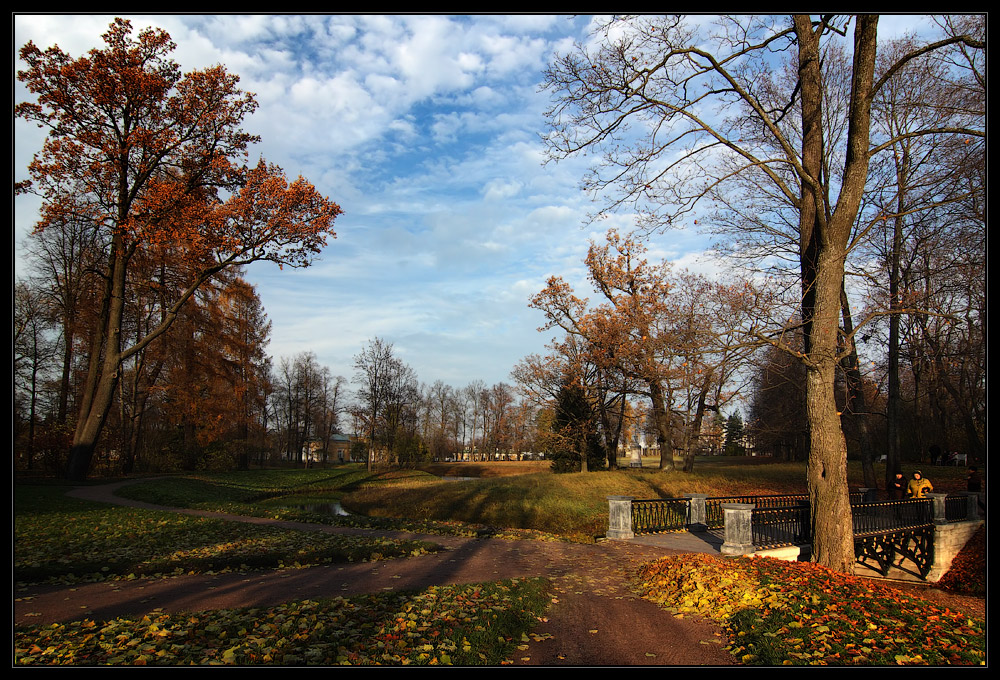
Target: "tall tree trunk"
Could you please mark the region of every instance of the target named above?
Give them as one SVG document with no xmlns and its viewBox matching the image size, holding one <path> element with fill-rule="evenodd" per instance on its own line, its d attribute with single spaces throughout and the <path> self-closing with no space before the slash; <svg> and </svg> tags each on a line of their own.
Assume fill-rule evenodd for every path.
<svg viewBox="0 0 1000 680">
<path fill-rule="evenodd" d="M 689 473 L 693 471 L 695 453 L 700 435 L 706 407 L 706 400 L 712 378 L 712 373 L 706 370 L 704 382 L 700 391 L 694 419 L 689 430 L 688 439 L 685 449 L 683 466 L 682 471 Z"/>
<path fill-rule="evenodd" d="M 58 397 L 57 416 L 57 422 L 62 425 L 67 422 L 69 408 L 70 376 L 72 368 L 73 344 L 75 340 L 74 321 L 65 320 L 63 330 L 63 354 Z M 75 316 L 75 311 L 71 313 Z"/>
<path fill-rule="evenodd" d="M 127 255 L 120 236 L 116 236 L 112 243 L 101 317 L 106 322 L 97 329 L 91 347 L 88 374 L 83 389 L 79 415 L 67 466 L 67 476 L 70 480 L 79 481 L 85 479 L 90 469 L 96 446 L 112 404 L 119 374 L 121 358 L 121 323 L 123 318 Z"/>
<path fill-rule="evenodd" d="M 807 469 L 807 482 L 812 510 L 813 560 L 838 571 L 852 573 L 854 566 L 854 546 L 847 476 L 847 448 L 836 403 L 835 378 L 838 364 L 837 351 L 837 332 L 840 313 L 840 289 L 842 274 L 838 277 L 836 264 L 825 261 L 834 254 L 827 254 L 822 257 L 817 271 L 812 340 L 806 371 L 806 410 L 809 424 L 810 454 Z"/>
<path fill-rule="evenodd" d="M 869 488 L 877 488 L 877 481 L 874 469 L 874 459 L 868 409 L 857 351 L 856 343 L 852 335 L 854 329 L 850 306 L 845 287 L 841 287 L 841 300 L 844 331 L 848 337 L 850 351 L 842 360 L 842 366 L 846 379 L 848 404 L 845 410 L 857 425 L 860 446 L 862 468 L 865 486 Z"/>
<path fill-rule="evenodd" d="M 867 175 L 871 97 L 876 50 L 878 16 L 862 15 L 856 18 L 854 57 L 844 171 L 836 207 L 831 211 L 825 199 L 823 124 L 824 120 L 822 70 L 819 45 L 824 26 L 814 27 L 810 16 L 797 15 L 793 18 L 799 47 L 799 81 L 801 96 L 802 132 L 800 222 L 800 255 L 803 297 L 802 314 L 805 335 L 806 407 L 810 431 L 810 449 L 807 479 L 812 510 L 813 560 L 834 570 L 852 573 L 855 566 L 852 521 L 847 482 L 846 446 L 835 397 L 835 377 L 838 364 L 839 325 L 847 243 L 856 218 Z"/>
<path fill-rule="evenodd" d="M 649 382 L 654 424 L 657 435 L 657 441 L 660 453 L 659 470 L 664 471 L 674 471 L 673 456 L 673 443 L 669 408 L 665 400 L 662 386 L 657 378 Z"/>
<path fill-rule="evenodd" d="M 887 420 L 887 440 L 886 489 L 888 489 L 896 471 L 901 469 L 902 458 L 900 448 L 901 389 L 899 370 L 900 346 L 900 329 L 901 321 L 899 311 L 901 307 L 900 297 L 903 217 L 905 213 L 905 196 L 910 164 L 907 147 L 904 143 L 897 171 L 897 214 L 893 221 L 893 236 L 890 257 L 889 290 L 889 303 L 891 314 L 889 318 L 889 332 L 887 352 L 888 367 L 886 416 Z"/>
</svg>

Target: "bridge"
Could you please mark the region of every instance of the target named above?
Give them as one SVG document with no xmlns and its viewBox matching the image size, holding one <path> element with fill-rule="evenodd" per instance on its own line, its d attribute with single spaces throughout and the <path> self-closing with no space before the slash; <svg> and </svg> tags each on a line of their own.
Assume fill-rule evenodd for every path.
<svg viewBox="0 0 1000 680">
<path fill-rule="evenodd" d="M 609 496 L 609 539 L 625 540 L 732 555 L 763 555 L 792 560 L 808 559 L 811 549 L 810 503 L 807 494 L 789 495 L 710 497 L 704 494 L 686 494 L 683 498 L 640 499 L 624 496 Z M 860 489 L 850 493 L 856 560 L 856 574 L 935 582 L 947 571 L 954 557 L 982 524 L 979 510 L 985 499 L 981 493 L 929 494 L 927 498 L 897 501 L 878 501 L 876 489 Z"/>
</svg>

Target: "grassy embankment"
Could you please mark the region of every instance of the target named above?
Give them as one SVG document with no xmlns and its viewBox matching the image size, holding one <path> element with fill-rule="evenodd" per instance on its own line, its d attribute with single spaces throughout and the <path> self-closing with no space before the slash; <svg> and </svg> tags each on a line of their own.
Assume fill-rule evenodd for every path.
<svg viewBox="0 0 1000 680">
<path fill-rule="evenodd" d="M 551 533 L 585 542 L 603 535 L 607 528 L 608 496 L 621 495 L 643 498 L 681 497 L 686 493 L 704 493 L 714 496 L 799 493 L 805 492 L 805 465 L 801 463 L 767 463 L 757 459 L 710 458 L 698 460 L 692 473 L 661 473 L 654 468 L 655 461 L 645 461 L 647 467 L 609 472 L 555 475 L 540 467 L 545 463 L 499 463 L 489 464 L 458 463 L 434 468 L 435 474 L 466 475 L 481 478 L 461 483 L 438 482 L 414 476 L 411 484 L 401 486 L 369 485 L 352 491 L 344 497 L 344 507 L 366 515 L 446 519 L 505 528 L 525 529 Z M 937 488 L 947 491 L 963 489 L 965 470 L 958 468 L 933 468 L 927 472 Z M 499 475 L 509 466 L 523 466 L 537 471 L 510 478 Z M 849 466 L 851 487 L 863 486 L 860 465 L 853 463 Z M 884 466 L 876 466 L 876 473 L 884 476 Z M 432 491 L 425 484 L 435 484 Z"/>
</svg>

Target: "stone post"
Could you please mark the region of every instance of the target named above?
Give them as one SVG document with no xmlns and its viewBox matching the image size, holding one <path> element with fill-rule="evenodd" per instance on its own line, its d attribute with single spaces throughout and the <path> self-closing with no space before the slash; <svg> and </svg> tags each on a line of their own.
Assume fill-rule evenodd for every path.
<svg viewBox="0 0 1000 680">
<path fill-rule="evenodd" d="M 608 496 L 609 508 L 609 527 L 605 537 L 612 539 L 629 539 L 634 538 L 632 515 L 632 505 L 633 497 L 623 496 Z"/>
<path fill-rule="evenodd" d="M 698 493 L 688 493 L 683 496 L 689 500 L 688 508 L 689 506 L 688 530 L 695 532 L 703 532 L 707 530 L 706 499 L 709 495 Z"/>
<path fill-rule="evenodd" d="M 874 503 L 878 501 L 878 495 L 877 497 L 878 489 L 876 488 L 859 488 L 859 492 L 863 493 L 862 503 Z"/>
<path fill-rule="evenodd" d="M 641 449 L 632 448 L 631 453 L 629 466 L 633 468 L 642 468 Z"/>
<path fill-rule="evenodd" d="M 722 503 L 724 518 L 724 542 L 721 548 L 721 553 L 725 555 L 745 555 L 754 553 L 754 547 L 752 541 L 752 511 L 756 504 L 750 503 Z"/>
<path fill-rule="evenodd" d="M 974 492 L 962 492 L 966 497 L 968 502 L 966 520 L 969 521 L 977 521 L 980 519 L 979 514 L 979 507 L 980 493 Z"/>
<path fill-rule="evenodd" d="M 948 524 L 945 502 L 948 494 L 938 493 L 927 493 L 926 497 L 931 499 L 933 504 L 933 524 Z"/>
</svg>

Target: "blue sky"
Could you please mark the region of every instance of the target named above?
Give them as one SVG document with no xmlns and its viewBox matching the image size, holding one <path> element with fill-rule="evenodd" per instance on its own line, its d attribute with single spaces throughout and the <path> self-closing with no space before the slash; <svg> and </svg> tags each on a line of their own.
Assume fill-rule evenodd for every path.
<svg viewBox="0 0 1000 680">
<path fill-rule="evenodd" d="M 312 267 L 298 271 L 256 264 L 247 271 L 273 324 L 269 352 L 276 360 L 309 350 L 336 375 L 353 378 L 352 358 L 375 335 L 387 340 L 425 383 L 441 380 L 459 388 L 474 380 L 510 383 L 509 372 L 528 353 L 543 353 L 552 333 L 538 333 L 543 316 L 526 304 L 553 273 L 583 286 L 581 263 L 590 239 L 600 240 L 609 226 L 628 227 L 628 217 L 585 225 L 591 202 L 578 188 L 588 158 L 543 166 L 542 142 L 549 96 L 538 88 L 551 55 L 588 38 L 589 17 L 528 15 L 463 17 L 444 15 L 127 15 L 136 30 L 153 24 L 168 31 L 178 47 L 173 56 L 185 70 L 221 63 L 240 76 L 243 89 L 256 93 L 260 107 L 244 127 L 263 138 L 252 152 L 282 166 L 290 176 L 303 175 L 346 211 L 336 224 L 337 235 Z M 15 50 L 30 39 L 43 48 L 56 44 L 76 58 L 99 44 L 112 15 L 22 15 L 13 17 Z M 657 238 L 652 253 L 692 268 L 711 268 L 699 257 L 708 244 L 695 233 L 677 230 Z M 41 142 L 40 132 L 17 121 L 15 131 L 14 175 L 17 180 Z M 35 219 L 31 198 L 15 200 L 15 249 Z M 15 100 L 27 98 L 20 83 L 15 82 Z M 883 31 L 903 22 L 888 20 Z"/>
</svg>

